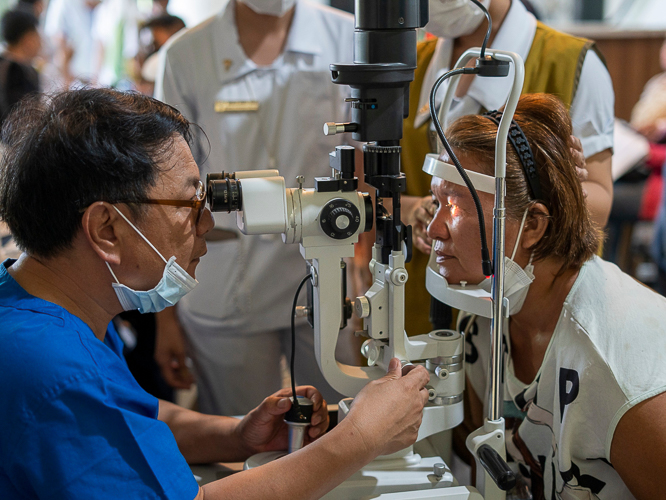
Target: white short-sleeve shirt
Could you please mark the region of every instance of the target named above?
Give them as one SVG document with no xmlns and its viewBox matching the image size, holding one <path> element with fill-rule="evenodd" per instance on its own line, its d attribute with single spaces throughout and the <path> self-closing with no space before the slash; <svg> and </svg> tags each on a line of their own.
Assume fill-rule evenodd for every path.
<svg viewBox="0 0 666 500">
<path fill-rule="evenodd" d="M 349 94 L 349 87 L 332 84 L 329 66 L 333 62 L 352 62 L 354 24 L 352 15 L 303 0 L 298 0 L 284 51 L 270 66 L 260 67 L 246 57 L 239 43 L 234 17 L 234 2 L 230 2 L 224 11 L 169 42 L 162 59 L 163 71 L 156 80 L 156 97 L 178 108 L 188 119 L 201 126 L 207 138 L 198 133 L 194 153 L 204 179 L 207 173 L 277 168 L 289 187 L 296 187 L 296 175 L 305 175 L 305 186 L 314 186 L 314 176 L 330 176 L 329 153 L 345 141 L 344 136 L 324 137 L 322 129 L 326 121 L 345 122 L 349 116 L 349 105 L 343 101 Z M 247 332 L 287 327 L 290 321 L 291 300 L 300 280 L 305 274 L 305 264 L 297 245 L 284 245 L 279 235 L 255 236 L 240 235 L 238 239 L 208 243 L 208 253 L 197 268 L 199 286 L 179 303 L 179 314 L 192 322 L 196 329 L 215 331 L 224 328 Z M 259 109 L 253 112 L 215 112 L 215 102 L 233 102 L 258 101 Z M 215 227 L 237 230 L 235 214 L 215 213 Z"/>
<path fill-rule="evenodd" d="M 545 499 L 610 500 L 626 500 L 634 498 L 610 462 L 610 450 L 616 426 L 625 413 L 640 402 L 666 391 L 666 299 L 640 284 L 613 264 L 595 257 L 583 266 L 565 301 L 557 324 L 535 379 L 528 384 L 521 382 L 515 375 L 511 353 L 510 330 L 506 324 L 503 354 L 504 415 L 507 420 L 507 452 L 519 465 L 519 470 L 531 485 L 533 493 L 543 490 Z M 490 320 L 478 317 L 466 337 L 466 372 L 472 389 L 482 401 L 486 400 L 486 381 L 490 347 Z M 464 312 L 458 325 L 464 327 L 469 318 Z"/>
</svg>

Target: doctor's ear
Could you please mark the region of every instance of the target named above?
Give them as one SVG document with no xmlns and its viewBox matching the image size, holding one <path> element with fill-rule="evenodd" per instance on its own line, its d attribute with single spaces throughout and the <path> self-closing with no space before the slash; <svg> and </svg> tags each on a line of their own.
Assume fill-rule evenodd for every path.
<svg viewBox="0 0 666 500">
<path fill-rule="evenodd" d="M 83 214 L 81 222 L 83 233 L 94 252 L 103 260 L 112 264 L 120 264 L 121 259 L 120 246 L 121 238 L 117 229 L 118 223 L 122 220 L 112 205 L 106 202 L 95 202 L 87 208 Z"/>
<path fill-rule="evenodd" d="M 549 223 L 550 215 L 546 206 L 541 203 L 534 203 L 529 209 L 528 215 L 525 222 L 525 226 L 523 232 L 521 247 L 526 250 L 528 250 L 533 247 L 543 238 Z"/>
</svg>

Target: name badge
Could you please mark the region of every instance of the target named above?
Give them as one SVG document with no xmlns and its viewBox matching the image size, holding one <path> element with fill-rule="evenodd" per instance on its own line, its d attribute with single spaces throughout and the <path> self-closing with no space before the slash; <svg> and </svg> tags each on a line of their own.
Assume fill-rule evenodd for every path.
<svg viewBox="0 0 666 500">
<path fill-rule="evenodd" d="M 259 101 L 216 101 L 214 106 L 214 110 L 216 113 L 239 112 L 256 112 L 259 108 Z"/>
</svg>

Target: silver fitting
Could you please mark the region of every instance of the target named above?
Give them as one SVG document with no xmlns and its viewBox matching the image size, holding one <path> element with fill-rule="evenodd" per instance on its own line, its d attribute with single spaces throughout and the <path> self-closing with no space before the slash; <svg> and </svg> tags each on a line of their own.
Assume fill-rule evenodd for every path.
<svg viewBox="0 0 666 500">
<path fill-rule="evenodd" d="M 447 466 L 443 463 L 437 463 L 433 465 L 433 474 L 438 478 L 442 478 L 447 471 Z"/>
</svg>

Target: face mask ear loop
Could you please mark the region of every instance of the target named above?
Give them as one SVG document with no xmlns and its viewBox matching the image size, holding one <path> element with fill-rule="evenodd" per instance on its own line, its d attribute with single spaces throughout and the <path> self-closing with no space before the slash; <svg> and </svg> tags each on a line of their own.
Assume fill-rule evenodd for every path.
<svg viewBox="0 0 666 500">
<path fill-rule="evenodd" d="M 156 248 L 135 226 L 114 204 L 114 208 L 118 213 L 141 237 L 159 256 L 163 260 L 166 265 L 168 262 Z"/>
<path fill-rule="evenodd" d="M 108 262 L 105 261 L 105 263 L 107 266 L 107 267 L 115 280 L 117 284 L 121 284 L 120 283 L 115 274 L 112 270 Z"/>
<path fill-rule="evenodd" d="M 518 247 L 525 223 L 529 208 L 527 208 L 524 213 L 523 217 L 522 218 L 520 227 L 516 242 L 512 253 L 511 260 L 514 260 L 514 258 L 517 252 Z M 531 256 L 530 258 L 530 264 L 531 262 Z"/>
</svg>

